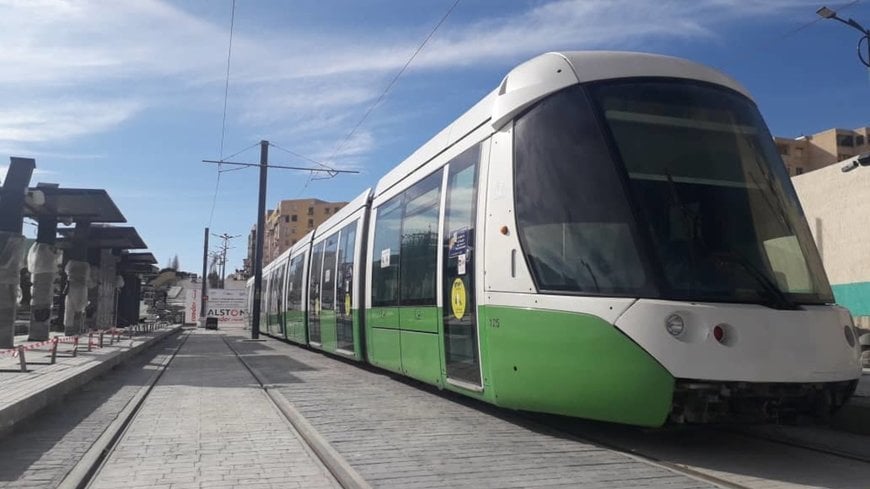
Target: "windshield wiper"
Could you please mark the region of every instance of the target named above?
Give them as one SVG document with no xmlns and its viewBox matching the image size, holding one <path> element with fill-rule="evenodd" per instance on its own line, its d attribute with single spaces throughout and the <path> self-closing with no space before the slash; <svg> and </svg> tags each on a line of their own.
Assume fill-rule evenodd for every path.
<svg viewBox="0 0 870 489">
<path fill-rule="evenodd" d="M 593 282 L 597 292 L 601 291 L 600 287 L 598 283 L 597 278 L 590 265 L 584 260 L 580 257 L 580 263 L 584 266 L 587 271 Z"/>
<path fill-rule="evenodd" d="M 728 251 L 715 254 L 716 257 L 740 265 L 747 274 L 755 279 L 758 284 L 762 286 L 772 297 L 776 306 L 781 309 L 798 309 L 798 306 L 790 300 L 787 296 L 770 277 L 744 257 L 733 251 Z"/>
<path fill-rule="evenodd" d="M 698 232 L 698 216 L 690 210 L 680 197 L 672 176 L 669 167 L 665 167 L 665 176 L 668 183 L 672 201 L 677 205 L 683 217 L 683 220 L 688 232 L 691 244 L 688 249 L 690 269 L 690 276 L 689 289 L 690 295 L 694 293 L 695 286 L 698 282 L 697 273 L 697 261 L 695 251 L 695 245 L 709 251 L 708 246 L 702 240 Z"/>
</svg>

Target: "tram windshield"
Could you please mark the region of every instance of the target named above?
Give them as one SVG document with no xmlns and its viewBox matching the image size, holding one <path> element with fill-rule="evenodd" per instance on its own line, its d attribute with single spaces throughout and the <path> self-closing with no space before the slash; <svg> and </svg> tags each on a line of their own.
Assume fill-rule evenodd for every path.
<svg viewBox="0 0 870 489">
<path fill-rule="evenodd" d="M 609 130 L 628 177 L 628 188 L 639 219 L 638 227 L 651 238 L 651 258 L 664 278 L 665 295 L 675 298 L 763 302 L 787 308 L 796 303 L 833 303 L 833 296 L 796 195 L 767 128 L 753 103 L 735 92 L 704 84 L 675 81 L 628 81 L 596 85 L 591 92 Z"/>
</svg>

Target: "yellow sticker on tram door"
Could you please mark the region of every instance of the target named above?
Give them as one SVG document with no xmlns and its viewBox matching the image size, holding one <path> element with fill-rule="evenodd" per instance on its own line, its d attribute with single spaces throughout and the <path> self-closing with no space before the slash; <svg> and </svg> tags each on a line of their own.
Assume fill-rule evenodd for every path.
<svg viewBox="0 0 870 489">
<path fill-rule="evenodd" d="M 466 296 L 466 291 L 463 280 L 460 278 L 456 278 L 452 284 L 451 295 L 451 306 L 454 317 L 458 319 L 462 319 L 465 313 L 467 297 Z"/>
</svg>

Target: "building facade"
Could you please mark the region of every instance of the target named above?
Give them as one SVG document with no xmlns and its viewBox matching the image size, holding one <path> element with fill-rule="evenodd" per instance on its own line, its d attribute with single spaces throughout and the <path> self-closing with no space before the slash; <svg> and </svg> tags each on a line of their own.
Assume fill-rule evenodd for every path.
<svg viewBox="0 0 870 489">
<path fill-rule="evenodd" d="M 852 130 L 844 129 L 831 129 L 808 136 L 803 136 L 794 139 L 779 137 L 774 138 L 778 150 L 788 170 L 790 176 L 795 176 L 820 169 L 870 150 L 870 127 L 863 127 Z"/>
<path fill-rule="evenodd" d="M 318 199 L 281 200 L 275 208 L 267 212 L 265 219 L 264 248 L 263 265 L 269 263 L 311 231 L 342 208 L 348 202 L 329 202 Z M 257 228 L 253 226 L 248 238 L 248 255 L 245 261 L 245 269 L 249 274 L 253 272 L 254 251 Z"/>
<path fill-rule="evenodd" d="M 793 177 L 793 182 L 822 259 L 826 273 L 831 284 L 837 303 L 847 307 L 863 327 L 870 327 L 870 228 L 867 224 L 870 208 L 870 168 L 860 167 L 847 173 L 841 171 L 841 165 L 829 165 L 816 171 Z"/>
</svg>

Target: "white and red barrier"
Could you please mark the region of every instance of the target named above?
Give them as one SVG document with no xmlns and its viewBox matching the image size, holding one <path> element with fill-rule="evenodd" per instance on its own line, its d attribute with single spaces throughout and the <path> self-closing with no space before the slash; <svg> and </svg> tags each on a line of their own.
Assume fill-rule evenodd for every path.
<svg viewBox="0 0 870 489">
<path fill-rule="evenodd" d="M 19 357 L 20 371 L 27 372 L 27 363 L 25 359 L 25 353 L 42 347 L 49 346 L 51 355 L 50 364 L 55 364 L 58 344 L 65 343 L 74 344 L 71 353 L 73 357 L 77 356 L 77 351 L 83 335 L 57 336 L 48 340 L 20 345 L 15 348 L 0 350 L 0 357 L 6 356 Z M 109 337 L 110 346 L 121 340 L 124 334 L 128 332 L 130 340 L 136 334 L 142 334 L 163 328 L 153 324 L 134 327 L 122 328 L 113 327 L 106 330 L 93 330 L 87 333 L 87 351 L 92 351 L 93 348 L 103 348 L 105 336 Z"/>
</svg>

